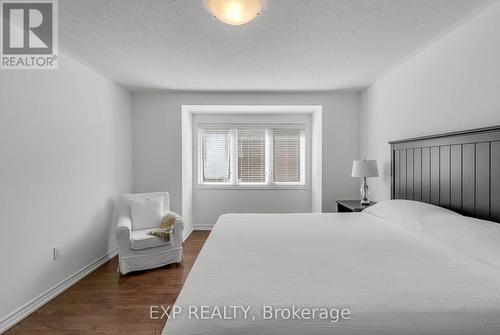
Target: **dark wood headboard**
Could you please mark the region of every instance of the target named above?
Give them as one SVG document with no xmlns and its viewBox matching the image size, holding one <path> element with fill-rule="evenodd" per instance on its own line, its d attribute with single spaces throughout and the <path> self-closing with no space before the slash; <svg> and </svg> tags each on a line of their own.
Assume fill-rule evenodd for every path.
<svg viewBox="0 0 500 335">
<path fill-rule="evenodd" d="M 491 127 L 451 133 L 394 141 L 389 142 L 391 146 L 391 198 L 414 200 L 429 203 L 450 209 L 469 216 L 500 222 L 500 126 Z"/>
</svg>

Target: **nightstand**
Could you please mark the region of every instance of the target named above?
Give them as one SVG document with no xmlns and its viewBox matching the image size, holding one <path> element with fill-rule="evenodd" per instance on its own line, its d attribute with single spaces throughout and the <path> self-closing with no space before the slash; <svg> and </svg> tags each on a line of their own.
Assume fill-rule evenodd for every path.
<svg viewBox="0 0 500 335">
<path fill-rule="evenodd" d="M 367 208 L 377 203 L 375 202 L 371 202 L 370 205 L 362 205 L 360 204 L 360 200 L 338 200 L 337 203 L 337 208 L 338 212 L 360 212 L 366 208 Z"/>
</svg>

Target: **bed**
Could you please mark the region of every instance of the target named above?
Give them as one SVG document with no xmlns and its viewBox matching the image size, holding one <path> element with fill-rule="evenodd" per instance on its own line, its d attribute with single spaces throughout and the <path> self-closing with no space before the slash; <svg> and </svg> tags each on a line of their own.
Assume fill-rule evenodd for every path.
<svg viewBox="0 0 500 335">
<path fill-rule="evenodd" d="M 472 143 L 468 136 L 465 143 L 457 143 L 457 138 L 468 134 L 448 134 L 426 139 L 414 139 L 391 143 L 392 157 L 392 200 L 381 202 L 360 213 L 300 214 L 228 214 L 220 217 L 196 261 L 175 304 L 178 314 L 171 315 L 163 331 L 163 335 L 198 334 L 337 334 L 341 335 L 362 334 L 433 334 L 500 334 L 500 226 L 496 221 L 496 186 L 500 181 L 493 179 L 496 167 L 497 132 L 489 129 L 473 133 L 479 143 L 488 143 L 488 177 L 476 167 L 483 165 L 481 153 L 474 152 L 474 201 L 472 215 L 467 205 L 467 192 L 460 192 L 460 206 L 453 207 L 451 190 L 456 150 L 451 146 L 460 145 L 460 169 L 468 164 L 463 146 Z M 415 151 L 429 146 L 429 177 L 427 186 L 427 169 L 416 174 Z M 313 310 L 329 310 L 327 317 L 311 316 Z M 488 184 L 488 197 L 483 197 L 480 190 Z M 440 163 L 433 173 L 432 159 L 438 159 Z M 475 150 L 483 151 L 482 144 L 473 143 Z M 437 144 L 439 154 L 431 154 Z M 439 196 L 431 195 L 437 186 Z M 409 161 L 408 149 L 414 150 Z M 406 154 L 403 169 L 402 151 Z M 460 178 L 460 186 L 464 189 L 464 180 Z M 305 316 L 296 310 L 309 312 Z M 410 172 L 413 179 L 408 183 Z"/>
</svg>

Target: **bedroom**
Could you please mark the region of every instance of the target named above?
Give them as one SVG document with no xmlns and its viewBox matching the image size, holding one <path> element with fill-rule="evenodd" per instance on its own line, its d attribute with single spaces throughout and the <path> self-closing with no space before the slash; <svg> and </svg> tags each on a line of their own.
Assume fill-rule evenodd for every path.
<svg viewBox="0 0 500 335">
<path fill-rule="evenodd" d="M 500 2 L 489 0 L 329 0 L 107 1 L 2 1 L 2 58 L 0 73 L 0 156 L 2 272 L 0 290 L 0 332 L 7 334 L 226 334 L 281 333 L 330 334 L 401 334 L 495 334 L 499 332 L 500 292 L 500 129 Z M 334 314 L 348 308 L 344 318 L 320 318 L 313 310 L 322 308 Z M 369 200 L 377 204 L 361 206 L 360 186 L 366 176 Z M 236 305 L 234 319 L 217 318 L 213 309 L 229 312 Z M 286 318 L 293 306 L 302 308 L 303 320 Z M 166 223 L 165 240 L 148 233 Z M 146 233 L 134 239 L 134 228 L 140 221 Z M 257 321 L 245 317 L 248 305 L 257 315 Z M 263 313 L 265 306 L 273 307 L 272 316 Z M 202 306 L 211 317 L 201 319 Z"/>
</svg>

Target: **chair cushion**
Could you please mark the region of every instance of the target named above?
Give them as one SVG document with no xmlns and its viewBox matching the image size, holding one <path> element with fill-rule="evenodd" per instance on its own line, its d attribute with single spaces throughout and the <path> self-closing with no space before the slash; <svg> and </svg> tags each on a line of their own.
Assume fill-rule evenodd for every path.
<svg viewBox="0 0 500 335">
<path fill-rule="evenodd" d="M 148 234 L 152 229 L 142 229 L 140 230 L 135 230 L 131 232 L 131 249 L 136 250 L 170 245 L 172 243 L 169 241 L 165 241 L 157 237 Z"/>
<path fill-rule="evenodd" d="M 157 228 L 162 224 L 163 220 L 163 202 L 161 197 L 155 197 L 157 198 L 143 199 L 131 199 L 130 202 L 132 225 L 132 230 L 138 230 L 150 228 Z"/>
</svg>

